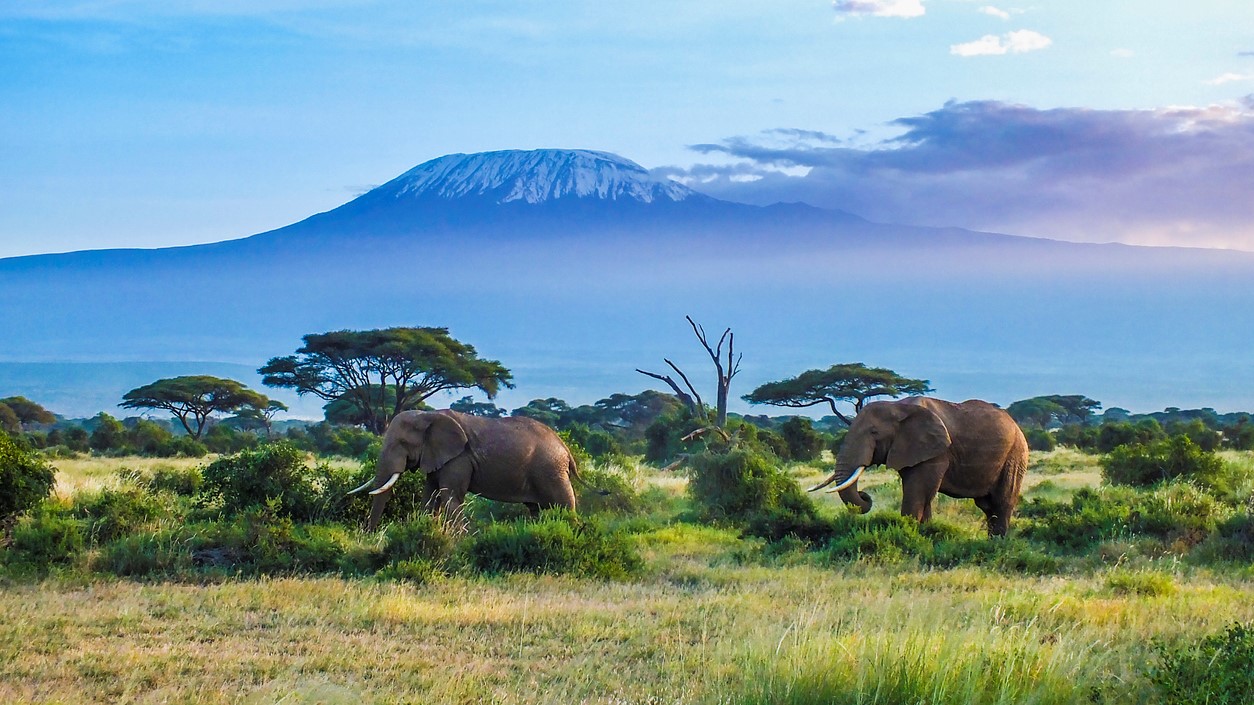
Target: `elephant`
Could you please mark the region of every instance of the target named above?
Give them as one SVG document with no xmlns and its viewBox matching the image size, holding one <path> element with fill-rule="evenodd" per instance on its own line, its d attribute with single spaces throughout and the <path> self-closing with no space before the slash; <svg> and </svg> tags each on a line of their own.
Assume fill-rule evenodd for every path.
<svg viewBox="0 0 1254 705">
<path fill-rule="evenodd" d="M 575 510 L 576 500 L 571 481 L 579 479 L 574 458 L 559 436 L 549 427 L 533 419 L 524 417 L 487 418 L 446 410 L 401 412 L 389 424 L 384 435 L 375 477 L 348 494 L 370 489 L 373 500 L 366 530 L 376 531 L 393 486 L 405 471 L 417 468 L 425 474 L 424 499 L 430 509 L 454 514 L 459 510 L 468 491 L 496 501 L 526 504 L 533 516 L 543 509 L 557 506 Z"/>
<path fill-rule="evenodd" d="M 957 498 L 971 498 L 986 516 L 989 536 L 1005 536 L 1019 499 L 1019 492 L 1028 462 L 1028 444 L 1017 423 L 1003 409 L 979 399 L 956 403 L 931 398 L 913 397 L 901 400 L 873 402 L 865 406 L 854 419 L 837 456 L 835 468 L 831 476 L 808 491 L 815 491 L 836 482 L 831 492 L 838 492 L 845 503 L 859 507 L 865 513 L 871 509 L 871 497 L 857 490 L 857 481 L 866 466 L 882 464 L 900 473 L 903 493 L 901 513 L 922 522 L 931 519 L 933 500 L 938 492 Z"/>
</svg>

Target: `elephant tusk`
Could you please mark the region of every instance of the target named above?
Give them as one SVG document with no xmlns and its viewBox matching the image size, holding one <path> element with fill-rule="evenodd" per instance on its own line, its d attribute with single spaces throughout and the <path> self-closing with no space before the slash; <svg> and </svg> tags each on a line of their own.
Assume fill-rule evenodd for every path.
<svg viewBox="0 0 1254 705">
<path fill-rule="evenodd" d="M 811 492 L 824 488 L 835 480 L 837 476 L 835 472 L 833 472 L 832 475 L 822 482 L 812 487 L 807 489 L 807 492 Z"/>
<path fill-rule="evenodd" d="M 362 491 L 366 489 L 372 485 L 374 481 L 373 477 L 360 486 L 346 493 L 347 495 L 351 495 Z"/>
<path fill-rule="evenodd" d="M 371 491 L 369 494 L 376 495 L 386 492 L 397 482 L 400 477 L 401 473 L 394 473 L 383 485 L 376 489 Z"/>
<path fill-rule="evenodd" d="M 856 482 L 865 469 L 865 466 L 859 466 L 849 478 L 835 487 L 828 491 L 828 493 L 838 492 L 847 488 Z"/>
</svg>

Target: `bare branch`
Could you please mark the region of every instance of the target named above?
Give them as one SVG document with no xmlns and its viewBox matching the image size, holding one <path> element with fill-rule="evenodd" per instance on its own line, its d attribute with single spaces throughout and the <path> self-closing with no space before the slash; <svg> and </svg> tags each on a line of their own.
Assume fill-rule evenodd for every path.
<svg viewBox="0 0 1254 705">
<path fill-rule="evenodd" d="M 704 415 L 704 403 L 699 394 L 684 372 L 679 368 L 670 360 L 664 358 L 664 361 L 674 370 L 678 373 L 685 383 L 696 401 L 698 409 L 703 417 Z"/>
<path fill-rule="evenodd" d="M 692 397 L 681 389 L 672 377 L 666 376 L 650 372 L 637 368 L 636 371 L 650 377 L 667 383 L 674 391 L 679 399 L 683 403 L 695 414 L 697 413 L 695 403 Z"/>
</svg>

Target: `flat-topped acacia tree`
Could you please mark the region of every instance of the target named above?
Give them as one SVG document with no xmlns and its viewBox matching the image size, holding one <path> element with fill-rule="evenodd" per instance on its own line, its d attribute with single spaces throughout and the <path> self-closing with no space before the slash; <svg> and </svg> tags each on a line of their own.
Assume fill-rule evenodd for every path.
<svg viewBox="0 0 1254 705">
<path fill-rule="evenodd" d="M 267 409 L 272 401 L 263 394 L 250 389 L 238 381 L 206 375 L 195 375 L 162 379 L 126 392 L 119 407 L 135 409 L 161 409 L 171 412 L 180 422 L 189 435 L 199 440 L 205 430 L 207 418 L 216 413 L 234 413 L 247 408 Z"/>
<path fill-rule="evenodd" d="M 429 397 L 441 391 L 477 388 L 493 399 L 501 386 L 512 388 L 512 373 L 499 362 L 480 358 L 474 347 L 450 336 L 447 327 L 395 327 L 361 331 L 343 330 L 302 336 L 305 344 L 293 355 L 273 358 L 258 370 L 267 386 L 295 389 L 299 395 L 312 394 L 327 401 L 354 406 L 364 426 L 375 433 L 382 434 L 391 420 L 402 411 L 416 408 Z"/>
<path fill-rule="evenodd" d="M 853 403 L 855 415 L 861 411 L 867 400 L 878 396 L 897 397 L 908 395 L 920 395 L 933 391 L 928 380 L 907 378 L 889 369 L 868 367 L 862 363 L 843 363 L 821 370 L 808 370 L 794 377 L 764 384 L 741 398 L 753 404 L 766 404 L 796 408 L 827 404 L 835 415 L 848 426 L 852 421 L 837 408 L 837 402 Z"/>
</svg>

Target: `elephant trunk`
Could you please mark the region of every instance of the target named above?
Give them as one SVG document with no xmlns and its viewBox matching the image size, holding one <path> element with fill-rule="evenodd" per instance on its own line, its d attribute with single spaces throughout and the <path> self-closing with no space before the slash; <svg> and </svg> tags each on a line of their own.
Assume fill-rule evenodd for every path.
<svg viewBox="0 0 1254 705">
<path fill-rule="evenodd" d="M 390 498 L 392 489 L 405 469 L 406 455 L 396 446 L 387 443 L 380 455 L 375 478 L 352 492 L 357 492 L 369 486 L 376 487 L 369 492 L 372 497 L 371 510 L 367 525 L 367 531 L 373 531 L 378 528 L 385 506 Z"/>
</svg>

